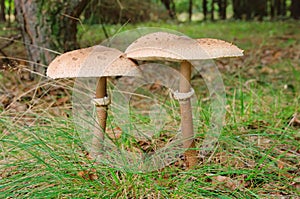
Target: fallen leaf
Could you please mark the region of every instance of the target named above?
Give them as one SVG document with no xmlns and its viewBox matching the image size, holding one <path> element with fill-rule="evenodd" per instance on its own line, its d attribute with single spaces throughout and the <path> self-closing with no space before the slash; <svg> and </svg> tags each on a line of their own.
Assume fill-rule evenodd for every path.
<svg viewBox="0 0 300 199">
<path fill-rule="evenodd" d="M 274 53 L 273 57 L 276 59 L 277 59 L 281 57 L 282 57 L 282 52 L 280 51 L 278 51 Z"/>
<path fill-rule="evenodd" d="M 69 96 L 67 96 L 57 99 L 56 103 L 54 104 L 57 106 L 59 106 L 65 104 L 68 100 L 69 102 Z"/>
<path fill-rule="evenodd" d="M 97 174 L 96 173 L 96 169 L 89 169 L 91 170 L 79 171 L 77 174 L 78 176 L 83 178 L 87 180 L 87 179 L 92 180 L 97 180 L 98 178 Z"/>
<path fill-rule="evenodd" d="M 223 184 L 223 185 L 231 190 L 233 190 L 237 189 L 238 185 L 238 182 L 234 180 L 229 177 L 223 176 L 214 176 L 213 179 L 213 184 Z"/>
<path fill-rule="evenodd" d="M 80 177 L 84 177 L 85 173 L 84 171 L 80 171 L 76 174 Z"/>
<path fill-rule="evenodd" d="M 91 169 L 89 173 L 89 179 L 92 180 L 97 180 L 98 178 L 98 177 L 96 173 L 96 169 Z"/>
</svg>

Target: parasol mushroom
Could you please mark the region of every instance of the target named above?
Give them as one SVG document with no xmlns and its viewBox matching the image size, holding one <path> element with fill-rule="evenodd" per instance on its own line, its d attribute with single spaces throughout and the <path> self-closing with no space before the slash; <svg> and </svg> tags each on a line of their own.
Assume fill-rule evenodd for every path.
<svg viewBox="0 0 300 199">
<path fill-rule="evenodd" d="M 195 150 L 191 150 L 191 148 L 195 148 L 193 126 L 193 119 L 190 99 L 194 92 L 190 85 L 192 64 L 189 62 L 195 60 L 211 59 L 225 57 L 234 57 L 243 55 L 243 51 L 234 45 L 224 41 L 215 39 L 199 39 L 195 40 L 185 36 L 179 36 L 174 34 L 163 32 L 155 32 L 141 37 L 134 42 L 126 49 L 125 53 L 128 58 L 139 60 L 162 60 L 180 62 L 181 64 L 180 69 L 181 75 L 180 80 L 179 91 L 173 92 L 175 99 L 180 101 L 181 125 L 181 130 L 183 138 L 183 147 L 187 149 L 185 154 L 188 167 L 196 166 L 197 160 L 197 155 Z"/>
<path fill-rule="evenodd" d="M 59 78 L 90 77 L 99 77 L 96 89 L 95 97 L 92 101 L 97 108 L 97 114 L 99 123 L 100 131 L 94 132 L 94 136 L 92 142 L 91 156 L 95 158 L 99 154 L 98 150 L 102 147 L 100 141 L 104 139 L 104 135 L 106 127 L 107 111 L 107 106 L 109 105 L 110 101 L 106 88 L 107 84 L 107 77 L 112 76 L 134 76 L 138 74 L 138 71 L 135 63 L 129 59 L 124 57 L 124 53 L 116 49 L 99 45 L 72 51 L 63 54 L 55 58 L 50 64 L 47 70 L 47 76 L 48 76 L 54 79 Z"/>
</svg>

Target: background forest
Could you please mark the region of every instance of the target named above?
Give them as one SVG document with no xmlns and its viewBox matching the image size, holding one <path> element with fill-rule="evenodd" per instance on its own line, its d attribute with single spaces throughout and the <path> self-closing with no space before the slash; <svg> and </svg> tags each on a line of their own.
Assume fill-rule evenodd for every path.
<svg viewBox="0 0 300 199">
<path fill-rule="evenodd" d="M 85 0 L 57 1 L 53 0 L 49 1 L 0 0 L 0 22 L 4 22 L 9 27 L 12 21 L 19 21 L 19 26 L 22 30 L 22 36 L 25 43 L 29 43 L 37 46 L 51 49 L 55 49 L 60 52 L 64 52 L 75 49 L 79 47 L 77 40 L 77 24 L 82 23 L 91 25 L 94 24 L 101 24 L 102 30 L 106 37 L 109 37 L 105 26 L 108 24 L 121 24 L 145 22 L 166 22 L 203 21 L 210 20 L 210 21 L 231 19 L 232 20 L 275 20 L 300 19 L 300 2 L 296 0 L 231 0 L 205 0 L 201 1 L 189 0 L 147 0 L 143 1 L 133 0 L 129 1 L 113 0 Z M 38 49 L 27 46 L 27 53 L 30 59 L 36 63 L 47 64 L 53 59 L 53 55 L 49 52 L 44 52 Z"/>
</svg>

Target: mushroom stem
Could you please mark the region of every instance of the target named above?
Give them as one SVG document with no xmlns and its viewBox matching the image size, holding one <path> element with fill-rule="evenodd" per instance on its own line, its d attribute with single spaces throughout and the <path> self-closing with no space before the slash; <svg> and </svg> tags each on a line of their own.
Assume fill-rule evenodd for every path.
<svg viewBox="0 0 300 199">
<path fill-rule="evenodd" d="M 197 162 L 197 155 L 196 151 L 192 149 L 188 149 L 189 148 L 195 148 L 193 127 L 193 118 L 192 113 L 191 102 L 189 98 L 184 100 L 180 101 L 181 123 L 181 129 L 183 137 L 184 142 L 183 143 L 183 147 L 187 149 L 185 152 L 186 159 L 188 167 L 196 166 Z M 190 92 L 191 88 L 190 82 L 191 80 L 191 67 L 192 67 L 190 63 L 186 61 L 181 62 L 180 73 L 181 71 L 180 83 L 179 92 L 182 93 L 186 93 Z"/>
<path fill-rule="evenodd" d="M 97 111 L 97 114 L 99 125 L 94 132 L 94 136 L 92 142 L 92 147 L 91 154 L 93 158 L 96 158 L 99 154 L 100 156 L 100 150 L 102 146 L 101 143 L 103 141 L 106 128 L 107 112 L 107 105 L 102 105 L 104 106 L 98 106 L 96 107 Z M 107 97 L 107 88 L 106 90 L 107 81 L 106 77 L 100 77 L 98 80 L 97 86 L 96 89 L 96 93 L 95 97 L 98 98 L 102 98 Z"/>
<path fill-rule="evenodd" d="M 98 81 L 98 82 L 96 90 L 96 98 L 102 98 L 107 97 L 107 78 L 105 77 L 100 77 Z M 104 105 L 100 107 L 99 106 L 97 112 L 98 116 L 99 124 L 102 131 L 104 133 L 105 133 L 106 126 L 107 112 L 107 105 Z M 102 139 L 104 138 L 104 134 L 102 134 L 100 137 Z"/>
</svg>

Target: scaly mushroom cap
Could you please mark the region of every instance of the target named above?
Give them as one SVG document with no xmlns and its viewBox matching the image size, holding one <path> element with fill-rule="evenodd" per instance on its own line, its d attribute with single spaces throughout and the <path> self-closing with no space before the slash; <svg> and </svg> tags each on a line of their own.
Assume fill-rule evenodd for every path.
<svg viewBox="0 0 300 199">
<path fill-rule="evenodd" d="M 165 60 L 172 61 L 195 60 L 210 59 L 222 57 L 229 57 L 242 56 L 244 52 L 232 44 L 221 40 L 213 39 L 200 39 L 196 40 L 188 37 L 175 35 L 170 33 L 162 32 L 155 32 L 157 33 L 152 33 L 139 38 L 128 47 L 125 52 L 127 57 L 138 60 Z"/>
<path fill-rule="evenodd" d="M 217 39 L 205 38 L 200 38 L 202 39 L 197 39 L 197 41 L 199 44 L 206 52 L 210 57 L 211 59 L 215 58 L 230 57 L 234 57 L 243 56 L 243 50 L 239 49 L 239 48 L 231 43 L 226 42 L 222 40 Z"/>
<path fill-rule="evenodd" d="M 92 47 L 71 51 L 63 54 L 55 58 L 50 64 L 47 70 L 47 76 L 54 78 L 88 77 L 116 76 L 134 76 L 138 74 L 136 64 L 129 59 L 125 57 L 123 53 L 117 49 L 105 47 L 105 46 L 98 45 Z"/>
</svg>

